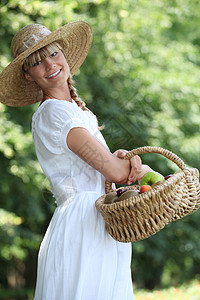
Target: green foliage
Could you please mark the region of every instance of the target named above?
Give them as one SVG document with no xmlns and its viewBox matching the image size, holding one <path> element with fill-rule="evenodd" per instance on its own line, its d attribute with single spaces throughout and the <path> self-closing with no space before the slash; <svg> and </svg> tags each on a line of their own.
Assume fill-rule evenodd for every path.
<svg viewBox="0 0 200 300">
<path fill-rule="evenodd" d="M 200 245 L 199 238 L 199 231 L 195 224 L 199 222 L 200 213 L 198 211 L 192 215 L 194 216 L 188 216 L 183 219 L 179 220 L 168 225 L 157 234 L 145 240 L 133 244 L 133 253 L 136 253 L 137 259 L 134 259 L 132 263 L 133 278 L 136 285 L 139 289 L 144 287 L 151 289 L 155 287 L 159 288 L 160 286 L 167 287 L 171 285 L 176 286 L 185 281 L 187 281 L 199 274 L 199 258 L 200 260 L 199 249 Z M 141 265 L 151 266 L 147 267 L 144 275 L 144 270 Z"/>
<path fill-rule="evenodd" d="M 112 152 L 120 147 L 130 150 L 137 147 L 147 145 L 161 146 L 177 154 L 190 166 L 200 169 L 199 151 L 200 137 L 199 129 L 200 121 L 199 101 L 200 91 L 199 81 L 200 77 L 200 31 L 198 10 L 199 6 L 198 1 L 180 0 L 157 0 L 153 1 L 143 0 L 87 0 L 78 1 L 54 0 L 50 1 L 32 0 L 2 0 L 0 4 L 0 71 L 11 61 L 10 46 L 12 37 L 20 28 L 30 23 L 42 23 L 53 30 L 69 22 L 81 19 L 90 22 L 94 32 L 94 40 L 89 55 L 80 70 L 74 76 L 79 95 L 87 102 L 89 108 L 95 112 L 101 124 L 105 125 L 103 133 Z M 37 105 L 20 108 L 14 108 L 0 105 L 0 150 L 1 182 L 0 193 L 1 205 L 0 216 L 5 222 L 0 221 L 1 250 L 0 255 L 1 272 L 0 286 L 5 288 L 10 287 L 34 287 L 35 277 L 29 275 L 36 273 L 36 257 L 39 244 L 55 207 L 48 184 L 37 161 L 31 136 L 31 115 L 37 109 Z M 150 288 L 180 283 L 199 274 L 200 261 L 198 231 L 199 223 L 199 211 L 170 225 L 154 236 L 146 240 L 133 244 L 133 280 L 137 286 Z M 142 155 L 142 160 L 156 170 L 166 175 L 176 171 L 177 167 L 170 161 L 157 154 Z"/>
</svg>

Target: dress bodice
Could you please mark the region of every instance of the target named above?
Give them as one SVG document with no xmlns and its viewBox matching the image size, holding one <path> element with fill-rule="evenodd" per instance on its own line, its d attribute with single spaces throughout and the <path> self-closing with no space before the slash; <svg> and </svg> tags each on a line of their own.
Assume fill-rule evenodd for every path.
<svg viewBox="0 0 200 300">
<path fill-rule="evenodd" d="M 50 183 L 51 190 L 56 200 L 58 206 L 67 200 L 72 200 L 75 194 L 88 191 L 89 192 L 97 192 L 101 194 L 105 193 L 105 180 L 104 176 L 82 160 L 68 148 L 66 140 L 68 134 L 71 129 L 75 127 L 82 127 L 86 129 L 101 143 L 107 148 L 106 142 L 98 129 L 96 117 L 87 111 L 83 111 L 75 102 L 63 101 L 55 99 L 49 99 L 44 102 L 37 110 L 34 114 L 32 120 L 32 132 L 37 156 L 40 164 Z M 89 157 L 92 156 L 103 164 L 105 163 L 103 157 L 99 154 L 94 152 L 92 148 L 86 142 L 80 149 L 80 153 L 82 152 Z"/>
</svg>

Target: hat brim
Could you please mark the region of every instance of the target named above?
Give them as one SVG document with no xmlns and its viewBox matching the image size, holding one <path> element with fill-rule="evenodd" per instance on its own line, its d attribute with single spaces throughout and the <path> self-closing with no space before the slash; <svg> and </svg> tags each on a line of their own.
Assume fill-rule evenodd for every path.
<svg viewBox="0 0 200 300">
<path fill-rule="evenodd" d="M 78 70 L 84 61 L 86 57 L 91 46 L 92 40 L 92 30 L 89 24 L 83 21 L 79 21 L 70 23 L 54 31 L 36 43 L 31 47 L 26 50 L 17 57 L 4 69 L 0 75 L 0 102 L 1 102 L 9 106 L 24 106 L 32 104 L 38 102 L 42 100 L 43 94 L 41 89 L 35 82 L 31 82 L 25 79 L 24 73 L 22 69 L 24 62 L 29 55 L 40 49 L 53 42 L 58 42 L 61 46 L 63 50 L 72 75 Z"/>
</svg>

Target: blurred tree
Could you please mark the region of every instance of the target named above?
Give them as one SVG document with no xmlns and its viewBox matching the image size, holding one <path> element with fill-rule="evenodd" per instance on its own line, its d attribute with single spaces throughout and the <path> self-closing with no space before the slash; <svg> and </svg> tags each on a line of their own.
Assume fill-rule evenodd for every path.
<svg viewBox="0 0 200 300">
<path fill-rule="evenodd" d="M 153 1 L 141 0 L 88 0 L 77 1 L 56 0 L 49 1 L 33 0 L 2 0 L 0 4 L 0 72 L 11 60 L 10 45 L 13 35 L 22 27 L 30 23 L 42 23 L 52 30 L 69 22 L 82 19 L 90 23 L 94 32 L 94 40 L 89 54 L 81 69 L 74 76 L 79 94 L 97 115 L 100 123 L 105 125 L 103 132 L 111 151 L 121 148 L 130 149 L 145 145 L 155 145 L 168 149 L 180 156 L 188 165 L 200 169 L 199 150 L 200 138 L 199 127 L 200 123 L 199 104 L 200 88 L 199 84 L 200 74 L 199 66 L 200 62 L 200 31 L 198 11 L 199 2 L 186 0 L 157 0 Z M 0 212 L 6 221 L 0 224 L 1 249 L 0 254 L 1 273 L 0 287 L 34 286 L 36 267 L 36 258 L 39 244 L 55 207 L 47 182 L 37 162 L 31 137 L 31 115 L 37 109 L 37 105 L 20 108 L 7 107 L 0 104 L 0 165 L 2 171 L 0 175 L 1 185 L 0 190 L 1 208 Z M 133 244 L 133 278 L 137 286 L 150 288 L 167 284 L 181 282 L 199 274 L 200 265 L 198 232 L 199 220 L 199 211 L 195 214 L 169 225 L 159 233 L 149 239 Z M 178 169 L 173 163 L 159 155 L 149 154 L 141 158 L 154 169 L 166 175 Z M 30 279 L 30 269 L 34 276 Z M 17 277 L 21 278 L 20 282 L 15 281 Z M 185 272 L 180 271 L 183 265 Z"/>
</svg>

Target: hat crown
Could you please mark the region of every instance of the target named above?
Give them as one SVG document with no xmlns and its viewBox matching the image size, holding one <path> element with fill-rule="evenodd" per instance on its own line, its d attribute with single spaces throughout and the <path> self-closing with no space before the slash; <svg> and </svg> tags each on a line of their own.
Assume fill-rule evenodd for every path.
<svg viewBox="0 0 200 300">
<path fill-rule="evenodd" d="M 13 57 L 15 58 L 18 56 L 26 50 L 31 47 L 40 40 L 50 34 L 51 32 L 48 28 L 40 24 L 29 24 L 17 32 L 17 33 L 14 37 L 11 44 L 11 52 Z"/>
</svg>

